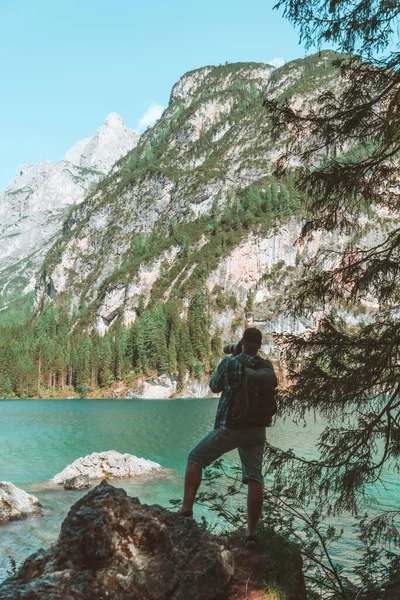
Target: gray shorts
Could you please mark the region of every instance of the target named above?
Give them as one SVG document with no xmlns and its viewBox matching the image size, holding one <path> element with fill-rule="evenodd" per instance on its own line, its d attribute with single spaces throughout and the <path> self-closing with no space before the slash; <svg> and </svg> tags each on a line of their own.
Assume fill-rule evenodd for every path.
<svg viewBox="0 0 400 600">
<path fill-rule="evenodd" d="M 243 483 L 247 483 L 249 479 L 263 484 L 262 464 L 266 435 L 264 427 L 254 427 L 250 429 L 215 429 L 208 433 L 189 454 L 188 461 L 203 468 L 208 466 L 220 457 L 225 453 L 237 448 L 242 465 L 242 479 Z"/>
</svg>

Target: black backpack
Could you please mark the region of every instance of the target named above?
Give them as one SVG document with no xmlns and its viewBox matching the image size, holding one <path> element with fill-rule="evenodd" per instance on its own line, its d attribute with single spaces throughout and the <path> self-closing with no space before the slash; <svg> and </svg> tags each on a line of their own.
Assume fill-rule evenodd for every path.
<svg viewBox="0 0 400 600">
<path fill-rule="evenodd" d="M 235 399 L 233 410 L 233 422 L 237 428 L 243 427 L 260 426 L 270 426 L 272 422 L 272 418 L 275 414 L 277 410 L 276 393 L 276 388 L 278 383 L 272 363 L 259 357 L 259 359 L 257 367 L 250 366 L 246 357 L 240 355 L 235 358 L 241 363 L 245 370 L 242 382 Z"/>
</svg>

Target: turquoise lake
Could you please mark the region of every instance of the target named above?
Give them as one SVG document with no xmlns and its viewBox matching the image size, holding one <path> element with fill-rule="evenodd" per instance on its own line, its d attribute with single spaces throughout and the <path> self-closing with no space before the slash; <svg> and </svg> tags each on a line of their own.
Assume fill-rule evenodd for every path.
<svg viewBox="0 0 400 600">
<path fill-rule="evenodd" d="M 43 517 L 14 522 L 0 526 L 0 580 L 4 578 L 9 564 L 8 556 L 13 556 L 19 564 L 32 552 L 41 547 L 47 547 L 56 540 L 61 523 L 73 503 L 86 492 L 67 491 L 49 484 L 49 480 L 77 458 L 95 452 L 110 450 L 131 454 L 156 461 L 166 469 L 165 474 L 136 480 L 114 480 L 113 485 L 124 488 L 131 496 L 138 496 L 143 503 L 157 503 L 169 508 L 169 499 L 181 497 L 187 453 L 206 432 L 213 428 L 217 399 L 135 400 L 98 400 L 38 400 L 0 401 L 0 480 L 9 481 L 38 497 L 43 506 Z M 278 421 L 275 426 L 267 430 L 267 438 L 273 444 L 282 448 L 292 448 L 305 457 L 315 456 L 314 443 L 323 427 L 310 419 L 305 428 L 290 421 Z M 384 487 L 374 490 L 380 508 L 397 507 L 400 494 L 399 474 L 392 472 L 385 475 Z M 350 565 L 355 546 L 350 534 L 342 541 L 337 553 L 344 564 Z M 236 451 L 227 455 L 228 464 L 238 461 Z M 350 519 L 345 516 L 339 524 L 350 530 Z M 207 515 L 205 509 L 196 508 L 195 516 Z"/>
</svg>

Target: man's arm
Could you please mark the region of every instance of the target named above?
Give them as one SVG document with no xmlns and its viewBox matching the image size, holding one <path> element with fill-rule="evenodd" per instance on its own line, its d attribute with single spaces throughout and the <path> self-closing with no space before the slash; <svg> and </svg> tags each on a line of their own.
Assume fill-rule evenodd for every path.
<svg viewBox="0 0 400 600">
<path fill-rule="evenodd" d="M 241 385 L 243 378 L 244 371 L 244 367 L 239 359 L 235 359 L 230 358 L 226 364 L 225 391 L 233 395 L 236 394 Z"/>
<path fill-rule="evenodd" d="M 210 382 L 210 388 L 214 393 L 218 393 L 223 391 L 224 387 L 225 367 L 226 358 L 224 358 L 219 364 L 216 372 L 212 378 Z"/>
</svg>

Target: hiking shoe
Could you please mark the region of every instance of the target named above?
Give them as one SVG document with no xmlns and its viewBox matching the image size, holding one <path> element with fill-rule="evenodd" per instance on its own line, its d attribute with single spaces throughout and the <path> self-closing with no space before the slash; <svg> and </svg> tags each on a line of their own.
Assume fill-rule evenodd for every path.
<svg viewBox="0 0 400 600">
<path fill-rule="evenodd" d="M 185 511 L 179 511 L 178 510 L 177 515 L 180 516 L 187 518 L 193 518 L 193 511 L 191 510 L 187 510 Z"/>
<path fill-rule="evenodd" d="M 258 541 L 256 536 L 254 535 L 248 535 L 250 536 L 246 536 L 245 543 L 245 548 L 248 550 L 253 550 L 257 547 Z"/>
</svg>

